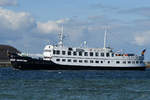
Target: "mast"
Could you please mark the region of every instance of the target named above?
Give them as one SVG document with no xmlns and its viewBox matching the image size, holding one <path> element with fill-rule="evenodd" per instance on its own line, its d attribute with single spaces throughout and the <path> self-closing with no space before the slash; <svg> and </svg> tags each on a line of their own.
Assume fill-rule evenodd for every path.
<svg viewBox="0 0 150 100">
<path fill-rule="evenodd" d="M 106 48 L 106 44 L 107 36 L 107 30 L 105 26 L 105 30 L 104 39 L 104 48 Z"/>
<path fill-rule="evenodd" d="M 87 42 L 85 40 L 84 42 L 83 45 L 84 43 L 84 48 L 88 47 L 87 46 Z"/>
<path fill-rule="evenodd" d="M 62 27 L 61 32 L 57 35 L 59 35 L 59 42 L 58 44 L 61 48 L 63 45 L 63 32 L 64 34 L 63 24 Z"/>
</svg>

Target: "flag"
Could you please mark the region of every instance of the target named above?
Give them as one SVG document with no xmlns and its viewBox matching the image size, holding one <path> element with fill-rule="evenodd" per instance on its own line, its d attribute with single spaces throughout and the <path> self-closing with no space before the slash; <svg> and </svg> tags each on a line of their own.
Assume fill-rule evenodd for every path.
<svg viewBox="0 0 150 100">
<path fill-rule="evenodd" d="M 144 49 L 141 54 L 143 57 L 146 50 L 147 49 L 145 49 Z"/>
</svg>

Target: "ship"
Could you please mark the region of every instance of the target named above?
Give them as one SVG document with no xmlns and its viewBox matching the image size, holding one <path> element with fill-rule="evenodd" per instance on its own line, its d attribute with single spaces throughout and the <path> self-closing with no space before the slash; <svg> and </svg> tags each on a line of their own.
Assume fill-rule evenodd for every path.
<svg viewBox="0 0 150 100">
<path fill-rule="evenodd" d="M 144 54 L 146 50 L 145 48 L 141 53 L 141 55 L 138 55 L 130 53 L 114 52 L 112 48 L 106 46 L 107 32 L 107 30 L 105 30 L 104 35 L 104 47 L 102 48 L 88 48 L 85 40 L 84 45 L 83 47 L 70 47 L 64 46 L 63 42 L 64 36 L 63 27 L 62 30 L 58 35 L 59 37 L 59 41 L 57 45 L 55 45 L 49 44 L 44 47 L 43 53 L 43 57 L 36 58 L 28 55 L 25 55 L 21 53 L 8 53 L 9 57 L 11 63 L 13 68 L 17 69 L 26 70 L 145 70 L 146 66 L 144 62 Z"/>
</svg>

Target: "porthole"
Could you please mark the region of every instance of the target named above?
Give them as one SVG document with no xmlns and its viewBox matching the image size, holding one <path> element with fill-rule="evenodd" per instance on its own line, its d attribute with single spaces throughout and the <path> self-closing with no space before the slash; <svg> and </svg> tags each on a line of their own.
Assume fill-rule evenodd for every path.
<svg viewBox="0 0 150 100">
<path fill-rule="evenodd" d="M 77 60 L 73 60 L 73 62 L 77 62 Z"/>
<path fill-rule="evenodd" d="M 67 59 L 62 59 L 62 62 L 65 62 L 66 60 Z"/>
<path fill-rule="evenodd" d="M 79 63 L 82 63 L 82 60 L 79 60 Z"/>
<path fill-rule="evenodd" d="M 56 61 L 60 61 L 60 59 L 56 59 Z"/>
<path fill-rule="evenodd" d="M 88 60 L 84 60 L 85 63 L 88 63 Z"/>
<path fill-rule="evenodd" d="M 116 64 L 119 64 L 120 62 L 121 61 L 116 61 Z"/>
<path fill-rule="evenodd" d="M 93 63 L 93 60 L 90 60 L 90 63 Z"/>
<path fill-rule="evenodd" d="M 95 61 L 95 63 L 99 63 L 99 61 Z"/>
<path fill-rule="evenodd" d="M 71 62 L 71 59 L 68 59 L 68 62 Z"/>
</svg>

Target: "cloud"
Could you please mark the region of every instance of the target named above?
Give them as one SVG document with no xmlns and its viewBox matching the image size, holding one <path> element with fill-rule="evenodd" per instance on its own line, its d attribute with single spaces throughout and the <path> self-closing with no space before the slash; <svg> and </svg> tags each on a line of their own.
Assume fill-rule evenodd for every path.
<svg viewBox="0 0 150 100">
<path fill-rule="evenodd" d="M 43 22 L 38 22 L 37 25 L 37 31 L 39 31 L 41 33 L 48 34 L 58 31 L 60 31 L 60 27 L 59 26 L 56 22 L 52 21 L 47 21 L 49 22 L 41 23 Z"/>
<path fill-rule="evenodd" d="M 150 17 L 150 12 L 149 14 L 150 9 L 149 5 L 148 7 L 141 7 L 129 9 L 123 10 L 125 9 L 123 9 L 119 11 L 118 12 L 118 13 L 129 14 L 134 14 L 143 16 Z"/>
<path fill-rule="evenodd" d="M 35 22 L 34 18 L 32 18 L 30 14 L 25 12 L 14 12 L 6 9 L 0 8 L 0 22 L 1 20 L 0 26 L 4 28 L 3 29 L 14 31 L 21 31 L 29 29 L 35 26 Z"/>
<path fill-rule="evenodd" d="M 91 8 L 96 9 L 98 9 L 106 11 L 115 11 L 119 10 L 119 8 L 111 5 L 104 5 L 101 3 L 95 3 L 97 4 L 93 4 L 92 3 Z"/>
<path fill-rule="evenodd" d="M 0 6 L 12 6 L 17 5 L 17 0 L 0 0 Z"/>
<path fill-rule="evenodd" d="M 68 22 L 69 20 L 67 17 L 66 19 L 62 19 L 54 21 L 41 22 L 37 22 L 37 30 L 39 33 L 46 34 L 51 34 L 60 32 L 61 30 L 62 25 Z"/>
<path fill-rule="evenodd" d="M 147 32 L 144 32 L 140 34 L 136 35 L 134 39 L 136 44 L 140 46 L 142 46 L 146 45 L 150 43 L 150 38 L 149 40 L 150 35 L 150 31 L 145 31 Z"/>
<path fill-rule="evenodd" d="M 46 35 L 50 34 L 53 35 L 51 34 L 56 34 L 60 33 L 62 29 L 62 24 L 64 28 L 64 33 L 66 38 L 68 39 L 66 40 L 69 40 L 73 42 L 80 40 L 80 38 L 82 38 L 83 33 L 84 35 L 85 30 L 88 30 L 87 24 L 88 24 L 87 22 L 72 18 L 73 19 L 67 18 L 63 18 L 65 19 L 54 20 L 50 20 L 46 22 L 37 22 L 37 27 L 35 31 L 36 32 L 37 32 L 42 35 Z"/>
</svg>

